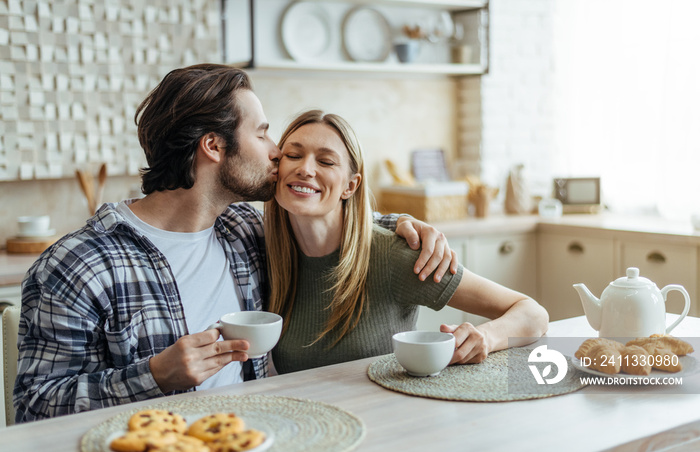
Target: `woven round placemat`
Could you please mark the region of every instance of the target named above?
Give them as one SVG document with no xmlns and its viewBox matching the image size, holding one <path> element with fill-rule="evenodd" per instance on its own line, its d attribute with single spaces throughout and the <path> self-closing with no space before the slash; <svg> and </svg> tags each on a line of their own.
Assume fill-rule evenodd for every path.
<svg viewBox="0 0 700 452">
<path fill-rule="evenodd" d="M 123 412 L 93 428 L 82 437 L 81 444 L 81 452 L 102 452 L 109 451 L 109 441 L 125 431 L 128 419 L 136 412 L 146 409 L 163 409 L 183 415 L 189 423 L 205 415 L 221 412 L 233 412 L 245 421 L 248 428 L 254 428 L 262 431 L 272 438 L 272 444 L 268 451 L 287 451 L 311 452 L 350 451 L 357 447 L 365 436 L 365 427 L 362 421 L 350 413 L 332 405 L 310 400 L 276 396 L 254 395 L 241 395 L 239 396 L 212 396 L 183 399 L 160 403 Z"/>
<path fill-rule="evenodd" d="M 448 366 L 435 377 L 411 377 L 398 362 L 393 354 L 386 355 L 371 363 L 368 369 L 368 375 L 371 380 L 388 389 L 420 397 L 460 401 L 499 402 L 544 398 L 573 392 L 584 387 L 580 380 L 580 373 L 567 361 L 568 367 L 567 374 L 561 382 L 551 385 L 539 385 L 527 365 L 528 357 L 532 349 L 524 348 L 514 348 L 491 353 L 483 363 Z"/>
</svg>

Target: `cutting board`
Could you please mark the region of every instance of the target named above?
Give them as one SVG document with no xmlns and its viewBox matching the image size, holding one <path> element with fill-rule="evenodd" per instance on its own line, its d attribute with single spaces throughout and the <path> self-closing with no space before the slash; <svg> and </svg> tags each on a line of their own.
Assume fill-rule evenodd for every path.
<svg viewBox="0 0 700 452">
<path fill-rule="evenodd" d="M 42 252 L 56 241 L 58 237 L 33 238 L 21 238 L 17 237 L 13 238 L 8 238 L 6 242 L 7 253 L 14 254 L 37 254 Z"/>
</svg>

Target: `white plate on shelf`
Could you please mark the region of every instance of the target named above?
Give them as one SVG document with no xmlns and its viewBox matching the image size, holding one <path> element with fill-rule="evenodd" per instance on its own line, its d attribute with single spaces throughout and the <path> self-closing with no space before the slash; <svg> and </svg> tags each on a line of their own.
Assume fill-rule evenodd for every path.
<svg viewBox="0 0 700 452">
<path fill-rule="evenodd" d="M 297 2 L 290 5 L 284 13 L 281 24 L 281 35 L 283 44 L 290 57 L 297 61 L 316 61 L 322 58 L 330 44 L 332 31 L 330 18 L 323 5 L 313 2 Z"/>
<path fill-rule="evenodd" d="M 382 13 L 372 7 L 358 6 L 347 13 L 343 21 L 343 45 L 346 52 L 353 61 L 364 62 L 382 62 L 387 58 L 392 49 L 392 30 L 387 20 Z"/>
<path fill-rule="evenodd" d="M 649 375 L 634 375 L 623 373 L 613 374 L 609 374 L 593 369 L 586 367 L 581 364 L 579 359 L 575 357 L 571 357 L 571 362 L 574 367 L 581 371 L 592 375 L 604 377 L 613 377 L 625 380 L 638 380 L 651 378 L 684 377 L 690 376 L 700 372 L 700 365 L 698 365 L 698 361 L 695 357 L 688 355 L 684 356 L 679 356 L 679 361 L 682 366 L 682 370 L 674 373 L 653 369 Z"/>
</svg>

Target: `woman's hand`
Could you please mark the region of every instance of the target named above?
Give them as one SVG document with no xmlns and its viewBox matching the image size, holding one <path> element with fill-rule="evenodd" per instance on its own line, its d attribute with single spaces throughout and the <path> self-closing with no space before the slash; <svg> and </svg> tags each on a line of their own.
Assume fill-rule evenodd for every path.
<svg viewBox="0 0 700 452">
<path fill-rule="evenodd" d="M 419 275 L 420 280 L 425 280 L 434 271 L 434 281 L 439 282 L 448 269 L 452 274 L 456 274 L 458 266 L 457 254 L 450 248 L 446 238 L 439 230 L 428 224 L 406 215 L 401 215 L 397 221 L 396 226 L 396 234 L 406 239 L 409 247 L 415 250 L 422 249 L 413 271 Z"/>
<path fill-rule="evenodd" d="M 440 332 L 452 333 L 455 337 L 455 350 L 450 364 L 458 364 L 479 363 L 485 360 L 490 350 L 486 335 L 470 323 L 466 322 L 458 326 L 454 325 L 440 325 Z"/>
</svg>

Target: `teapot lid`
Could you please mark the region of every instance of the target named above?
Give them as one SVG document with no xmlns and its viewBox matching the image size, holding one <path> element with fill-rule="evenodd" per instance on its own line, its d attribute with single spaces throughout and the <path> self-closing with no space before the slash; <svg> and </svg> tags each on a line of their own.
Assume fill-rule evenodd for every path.
<svg viewBox="0 0 700 452">
<path fill-rule="evenodd" d="M 631 288 L 639 287 L 650 286 L 654 285 L 654 283 L 648 279 L 644 277 L 639 277 L 639 269 L 635 267 L 629 267 L 626 271 L 626 276 L 617 279 L 611 284 L 618 287 Z"/>
</svg>

